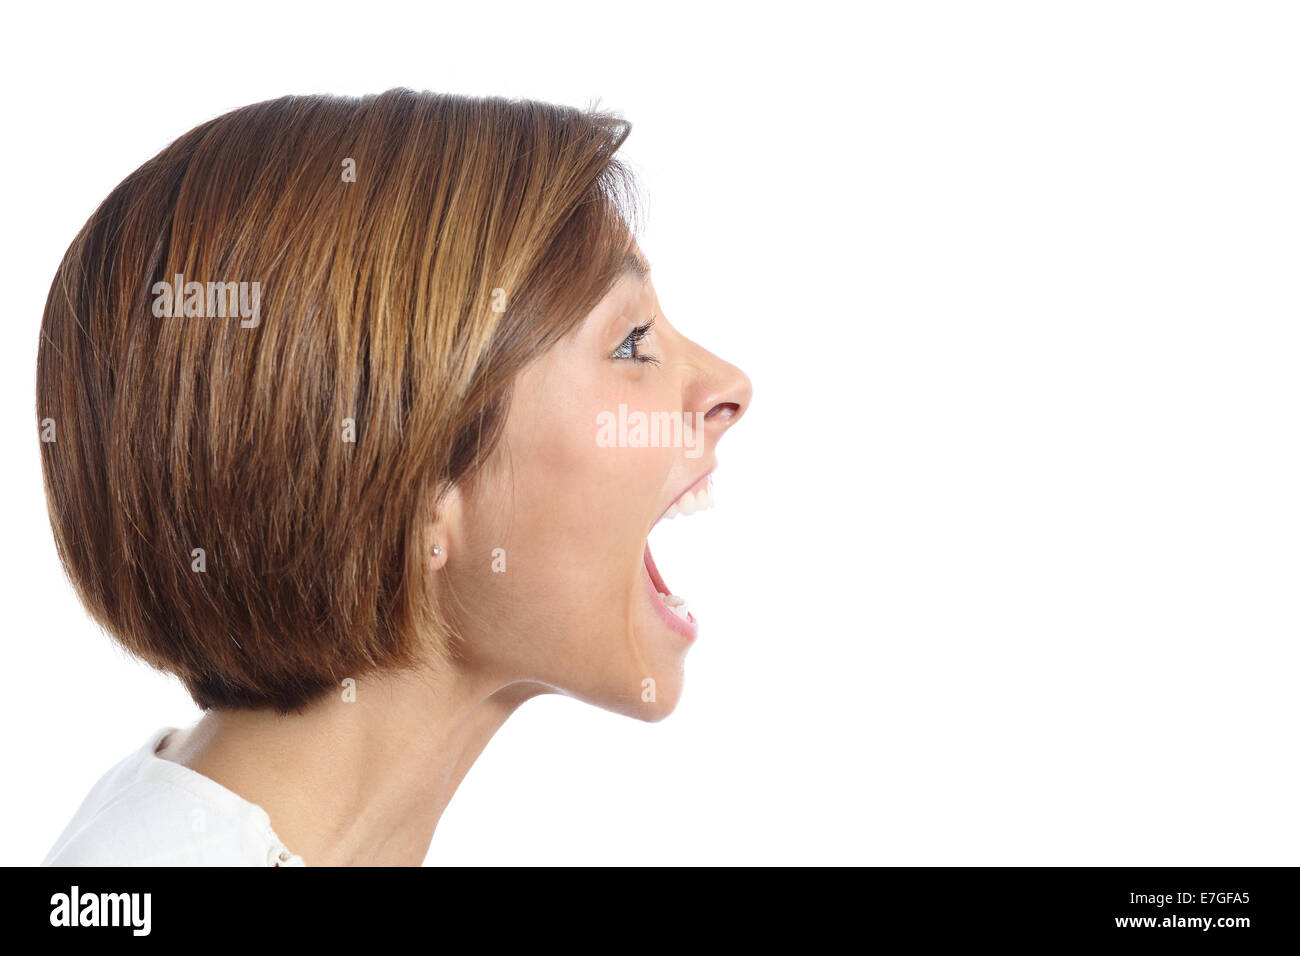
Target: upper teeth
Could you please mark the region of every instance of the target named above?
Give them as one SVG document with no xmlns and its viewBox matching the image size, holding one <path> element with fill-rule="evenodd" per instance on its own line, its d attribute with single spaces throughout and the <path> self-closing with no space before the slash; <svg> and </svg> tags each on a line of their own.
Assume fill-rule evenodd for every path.
<svg viewBox="0 0 1300 956">
<path fill-rule="evenodd" d="M 714 507 L 714 501 L 713 488 L 711 480 L 705 487 L 693 493 L 689 490 L 681 495 L 668 509 L 661 520 L 667 520 L 675 517 L 679 514 L 688 515 Z"/>
</svg>

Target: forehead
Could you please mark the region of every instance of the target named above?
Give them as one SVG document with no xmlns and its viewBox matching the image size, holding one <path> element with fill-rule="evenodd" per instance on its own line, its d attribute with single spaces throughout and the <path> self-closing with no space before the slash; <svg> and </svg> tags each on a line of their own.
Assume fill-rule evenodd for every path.
<svg viewBox="0 0 1300 956">
<path fill-rule="evenodd" d="M 585 318 L 566 333 L 565 340 L 572 341 L 587 335 L 604 337 L 623 325 L 631 326 L 645 323 L 654 314 L 656 301 L 649 262 L 634 245 L 629 251 L 613 285 Z"/>
</svg>

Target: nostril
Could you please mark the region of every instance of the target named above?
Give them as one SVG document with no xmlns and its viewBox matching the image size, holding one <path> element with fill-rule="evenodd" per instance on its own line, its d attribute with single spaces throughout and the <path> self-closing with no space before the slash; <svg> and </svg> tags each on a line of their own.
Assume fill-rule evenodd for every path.
<svg viewBox="0 0 1300 956">
<path fill-rule="evenodd" d="M 724 402 L 716 405 L 705 414 L 705 421 L 713 420 L 716 416 L 724 422 L 730 421 L 739 412 L 739 405 L 731 402 Z"/>
</svg>

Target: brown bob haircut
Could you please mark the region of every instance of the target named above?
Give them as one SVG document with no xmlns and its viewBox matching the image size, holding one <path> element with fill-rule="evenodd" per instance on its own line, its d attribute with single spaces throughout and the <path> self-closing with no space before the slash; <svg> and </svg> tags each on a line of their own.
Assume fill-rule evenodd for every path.
<svg viewBox="0 0 1300 956">
<path fill-rule="evenodd" d="M 497 443 L 516 374 L 584 318 L 636 259 L 634 178 L 614 156 L 631 128 L 617 115 L 535 102 L 394 90 L 366 97 L 290 96 L 237 109 L 187 132 L 125 179 L 95 211 L 63 257 L 45 305 L 37 367 L 37 416 L 44 429 L 41 453 L 48 508 L 60 559 L 88 612 L 131 653 L 179 678 L 200 707 L 300 709 L 346 678 L 414 665 L 421 647 L 445 660 L 455 655 L 455 634 L 427 584 L 428 526 L 447 487 L 471 480 Z M 223 310 L 192 311 L 189 283 L 257 283 L 257 323 Z M 159 296 L 179 275 L 186 302 L 159 310 Z"/>
</svg>

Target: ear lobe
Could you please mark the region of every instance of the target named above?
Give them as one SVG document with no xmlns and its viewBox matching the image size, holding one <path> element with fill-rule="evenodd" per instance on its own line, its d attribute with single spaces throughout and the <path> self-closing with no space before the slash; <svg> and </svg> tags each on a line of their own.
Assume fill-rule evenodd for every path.
<svg viewBox="0 0 1300 956">
<path fill-rule="evenodd" d="M 461 515 L 462 501 L 459 489 L 455 486 L 451 486 L 442 491 L 435 506 L 434 518 L 426 528 L 425 534 L 427 566 L 430 571 L 436 572 L 445 566 L 449 558 L 449 553 Z"/>
</svg>

